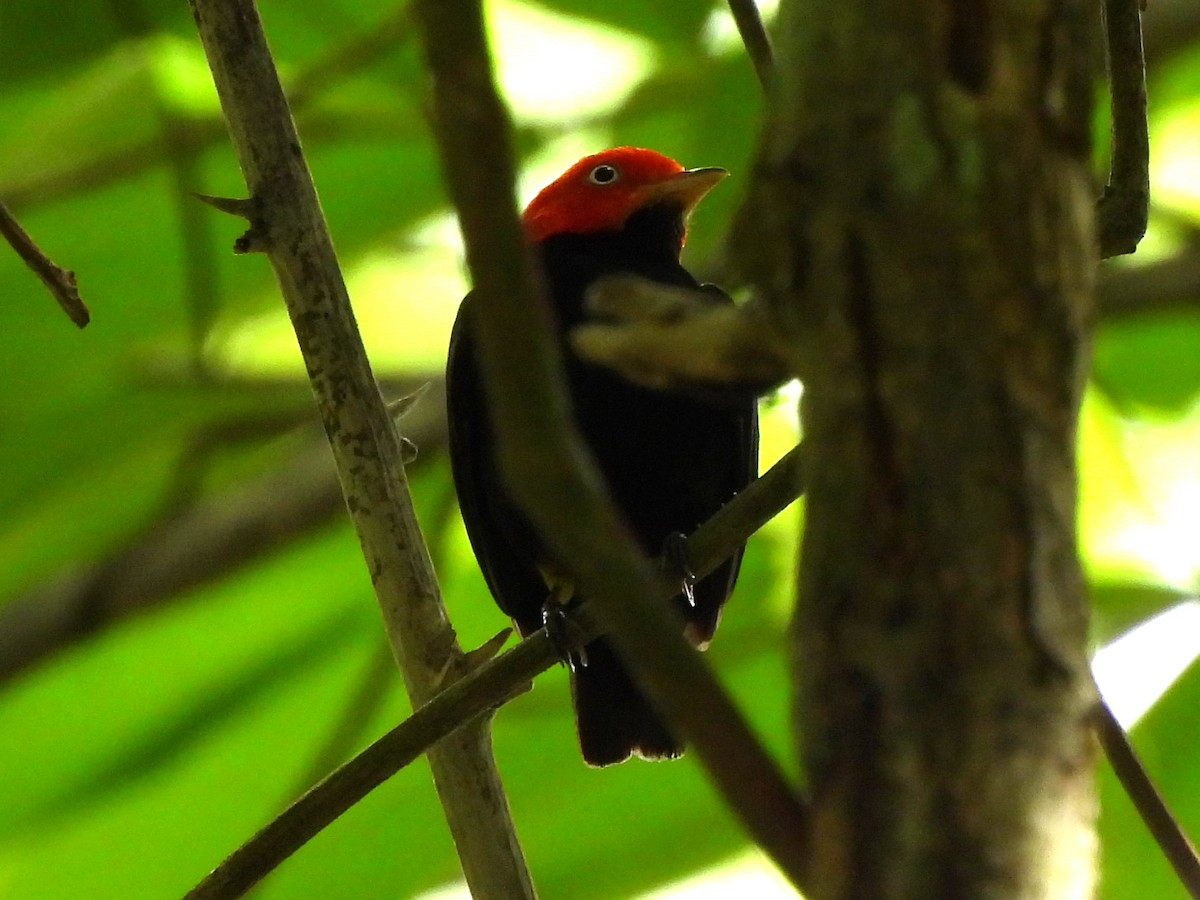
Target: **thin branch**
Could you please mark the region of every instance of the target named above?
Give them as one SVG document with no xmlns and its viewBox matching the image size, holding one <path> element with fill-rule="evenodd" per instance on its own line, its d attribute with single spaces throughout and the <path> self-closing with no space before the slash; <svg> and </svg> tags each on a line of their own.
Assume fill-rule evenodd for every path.
<svg viewBox="0 0 1200 900">
<path fill-rule="evenodd" d="M 1149 201 L 1149 150 L 1145 72 L 1139 0 L 1105 0 L 1104 11 L 1111 117 L 1111 160 L 1109 181 L 1098 207 L 1098 229 L 1102 259 L 1134 252 L 1147 228 Z"/>
<path fill-rule="evenodd" d="M 1172 814 L 1137 756 L 1127 734 L 1105 702 L 1101 699 L 1095 711 L 1095 726 L 1099 740 L 1118 779 L 1181 882 L 1193 900 L 1200 900 L 1200 862 L 1196 850 Z"/>
<path fill-rule="evenodd" d="M 500 463 L 517 501 L 526 509 L 553 552 L 575 575 L 581 596 L 587 597 L 632 672 L 681 736 L 690 743 L 727 802 L 760 845 L 794 881 L 801 880 L 809 824 L 807 808 L 754 735 L 701 656 L 686 642 L 670 604 L 647 601 L 658 594 L 662 576 L 640 555 L 571 421 L 563 382 L 560 349 L 553 338 L 550 309 L 542 296 L 541 281 L 517 221 L 513 186 L 515 170 L 508 116 L 494 86 L 479 0 L 419 0 L 413 9 L 423 30 L 433 89 L 433 122 L 449 186 L 466 243 L 468 265 L 480 302 L 474 306 L 477 348 L 497 432 Z M 480 153 L 480 136 L 487 136 L 487 153 Z"/>
<path fill-rule="evenodd" d="M 31 270 L 39 277 L 70 319 L 81 329 L 90 322 L 90 312 L 79 295 L 74 273 L 58 266 L 40 249 L 12 214 L 4 203 L 0 202 L 0 232 Z"/>
<path fill-rule="evenodd" d="M 20 180 L 0 181 L 0 188 L 12 209 L 17 211 L 86 193 L 135 176 L 163 163 L 166 153 L 162 136 L 155 134 L 147 138 L 128 142 L 56 168 L 37 171 Z M 380 118 L 374 110 L 364 113 L 331 109 L 313 111 L 311 102 L 304 111 L 304 121 L 310 144 L 332 143 L 347 138 L 390 141 L 404 135 L 407 127 L 387 118 Z M 219 143 L 228 133 L 219 117 L 177 118 L 175 140 L 180 141 L 180 146 L 198 153 Z"/>
<path fill-rule="evenodd" d="M 191 0 L 190 4 L 250 195 L 261 204 L 259 217 L 250 225 L 272 263 L 289 311 L 339 473 L 348 508 L 368 566 L 389 639 L 414 706 L 422 704 L 469 669 L 449 622 L 407 488 L 402 444 L 382 400 L 361 341 L 333 247 L 253 0 Z M 476 898 L 532 898 L 534 893 L 492 755 L 489 725 L 482 719 L 428 753 L 434 780 L 469 885 Z"/>
<path fill-rule="evenodd" d="M 771 44 L 755 0 L 727 0 L 730 10 L 759 82 L 765 93 L 768 89 L 774 74 L 774 62 Z"/>
<path fill-rule="evenodd" d="M 226 900 L 240 896 L 363 797 L 458 727 L 494 709 L 523 691 L 531 679 L 560 661 L 554 644 L 542 629 L 494 659 L 489 660 L 437 695 L 407 719 L 319 783 L 221 863 L 186 896 L 192 900 Z M 688 539 L 689 560 L 700 578 L 713 571 L 763 525 L 788 506 L 803 490 L 803 449 L 797 446 L 694 532 Z M 582 643 L 602 633 L 597 623 L 583 607 L 570 613 L 580 627 L 569 632 Z"/>
</svg>

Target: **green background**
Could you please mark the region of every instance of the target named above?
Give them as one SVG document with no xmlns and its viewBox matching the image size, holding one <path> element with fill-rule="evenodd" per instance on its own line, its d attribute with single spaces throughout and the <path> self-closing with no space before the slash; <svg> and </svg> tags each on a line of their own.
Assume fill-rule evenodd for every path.
<svg viewBox="0 0 1200 900">
<path fill-rule="evenodd" d="M 305 377 L 265 259 L 230 254 L 240 223 L 196 203 L 191 192 L 238 197 L 244 192 L 185 2 L 159 0 L 0 1 L 0 196 L 53 258 L 76 272 L 94 321 L 77 331 L 12 252 L 0 246 L 0 630 L 34 627 L 14 614 L 88 583 L 97 607 L 77 615 L 77 634 L 17 673 L 0 676 L 0 898 L 177 897 L 323 772 L 400 720 L 406 712 L 354 536 L 335 501 L 282 535 L 246 534 L 244 554 L 207 553 L 197 522 L 233 508 L 319 441 Z M 449 326 L 465 284 L 425 117 L 425 90 L 414 33 L 395 11 L 341 0 L 262 5 L 264 17 L 376 370 L 391 397 L 440 373 Z M 757 83 L 712 4 L 557 0 L 490 7 L 501 72 L 513 104 L 526 173 L 524 197 L 581 154 L 614 144 L 650 145 L 690 165 L 722 165 L 734 172 L 694 217 L 687 258 L 699 271 L 707 267 L 745 181 L 762 106 Z M 1081 436 L 1080 540 L 1094 590 L 1096 646 L 1189 595 L 1200 569 L 1200 319 L 1196 278 L 1134 315 L 1101 319 Z M 496 717 L 496 753 L 531 868 L 544 899 L 626 897 L 745 853 L 745 839 L 691 760 L 587 770 L 575 750 L 565 674 L 555 669 Z M 458 878 L 455 857 L 423 762 L 392 779 L 303 849 L 264 884 L 261 897 L 409 897 Z M 710 657 L 768 744 L 794 774 L 784 651 L 799 510 L 792 508 L 755 539 Z M 1149 44 L 1156 201 L 1151 233 L 1137 258 L 1104 265 L 1147 270 L 1200 256 L 1200 17 L 1158 0 L 1180 23 Z M 439 433 L 430 429 L 409 475 L 460 640 L 474 647 L 506 624 L 489 599 L 460 528 Z M 1200 706 L 1200 670 L 1193 666 L 1136 728 L 1135 740 L 1186 828 L 1200 835 L 1200 762 L 1194 749 Z M 1184 897 L 1109 774 L 1101 767 L 1102 898 Z M 125 553 L 182 521 L 193 578 L 126 616 L 104 604 L 114 567 L 136 566 L 153 582 L 153 561 Z M 764 466 L 795 442 L 794 390 L 766 401 Z M 1099 109 L 1095 128 L 1102 147 L 1107 125 Z"/>
</svg>

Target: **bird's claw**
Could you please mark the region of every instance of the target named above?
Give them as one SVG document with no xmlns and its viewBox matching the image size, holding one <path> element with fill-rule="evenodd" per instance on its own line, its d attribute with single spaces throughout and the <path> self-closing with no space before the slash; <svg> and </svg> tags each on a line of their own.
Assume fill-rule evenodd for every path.
<svg viewBox="0 0 1200 900">
<path fill-rule="evenodd" d="M 689 563 L 687 551 L 687 537 L 682 533 L 677 531 L 671 533 L 664 539 L 662 553 L 662 567 L 669 580 L 681 582 L 682 594 L 690 607 L 695 608 L 694 585 L 697 579 Z"/>
<path fill-rule="evenodd" d="M 579 627 L 571 618 L 564 605 L 552 596 L 547 600 L 542 609 L 542 624 L 562 661 L 572 673 L 587 666 L 587 655 Z"/>
</svg>

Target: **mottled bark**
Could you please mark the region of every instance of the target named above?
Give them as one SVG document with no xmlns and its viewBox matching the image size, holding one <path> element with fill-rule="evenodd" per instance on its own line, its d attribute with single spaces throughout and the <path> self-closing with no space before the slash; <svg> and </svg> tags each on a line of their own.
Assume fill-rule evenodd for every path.
<svg viewBox="0 0 1200 900">
<path fill-rule="evenodd" d="M 753 187 L 737 229 L 739 259 L 767 297 L 792 340 L 805 384 L 808 503 L 793 642 L 798 684 L 796 718 L 814 805 L 814 849 L 806 887 L 813 898 L 1070 898 L 1090 895 L 1093 875 L 1092 688 L 1085 652 L 1085 596 L 1075 549 L 1075 432 L 1087 361 L 1097 252 L 1089 162 L 1090 66 L 1099 13 L 1094 5 L 1053 0 L 847 0 L 838 4 L 784 0 L 777 25 L 778 77 Z"/>
<path fill-rule="evenodd" d="M 414 708 L 469 672 L 471 666 L 449 622 L 408 489 L 404 467 L 405 447 L 382 399 L 363 346 L 331 240 L 255 4 L 250 0 L 189 0 L 230 131 L 230 137 L 250 193 L 250 199 L 216 201 L 214 205 L 249 218 L 251 227 L 234 245 L 239 252 L 264 251 L 271 264 L 287 306 L 334 459 L 350 519 L 355 527 L 394 656 Z M 475 898 L 502 900 L 536 897 L 492 753 L 490 721 L 481 717 L 427 750 L 436 789 L 468 884 Z M 234 888 L 242 891 L 265 872 L 260 867 Z M 214 886 L 219 893 L 232 887 Z"/>
</svg>

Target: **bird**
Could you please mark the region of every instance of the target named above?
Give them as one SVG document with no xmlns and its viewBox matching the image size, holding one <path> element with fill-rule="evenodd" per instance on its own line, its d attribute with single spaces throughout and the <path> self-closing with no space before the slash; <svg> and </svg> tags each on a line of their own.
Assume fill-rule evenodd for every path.
<svg viewBox="0 0 1200 900">
<path fill-rule="evenodd" d="M 758 475 L 758 429 L 756 397 L 742 393 L 650 389 L 573 354 L 569 331 L 588 320 L 585 296 L 589 287 L 607 274 L 629 274 L 676 287 L 702 289 L 723 304 L 734 302 L 714 285 L 701 285 L 679 262 L 694 206 L 728 173 L 720 168 L 686 169 L 672 158 L 646 148 L 618 147 L 583 157 L 533 197 L 520 218 L 525 237 L 540 260 L 564 358 L 565 379 L 576 425 L 607 483 L 609 492 L 645 554 L 652 557 L 707 519 Z M 450 337 L 446 376 L 451 471 L 469 541 L 492 595 L 523 637 L 542 627 L 548 606 L 562 590 L 561 567 L 506 489 L 499 468 L 484 384 L 476 363 L 470 309 L 478 296 L 470 292 L 461 304 Z M 635 754 L 648 760 L 678 757 L 685 748 L 625 668 L 608 638 L 599 637 L 585 647 L 578 664 L 569 666 L 577 734 L 584 762 L 596 767 L 622 762 Z M 716 570 L 690 585 L 685 571 L 673 603 L 681 615 L 683 631 L 701 650 L 707 646 L 736 581 L 743 552 L 741 548 Z"/>
</svg>

